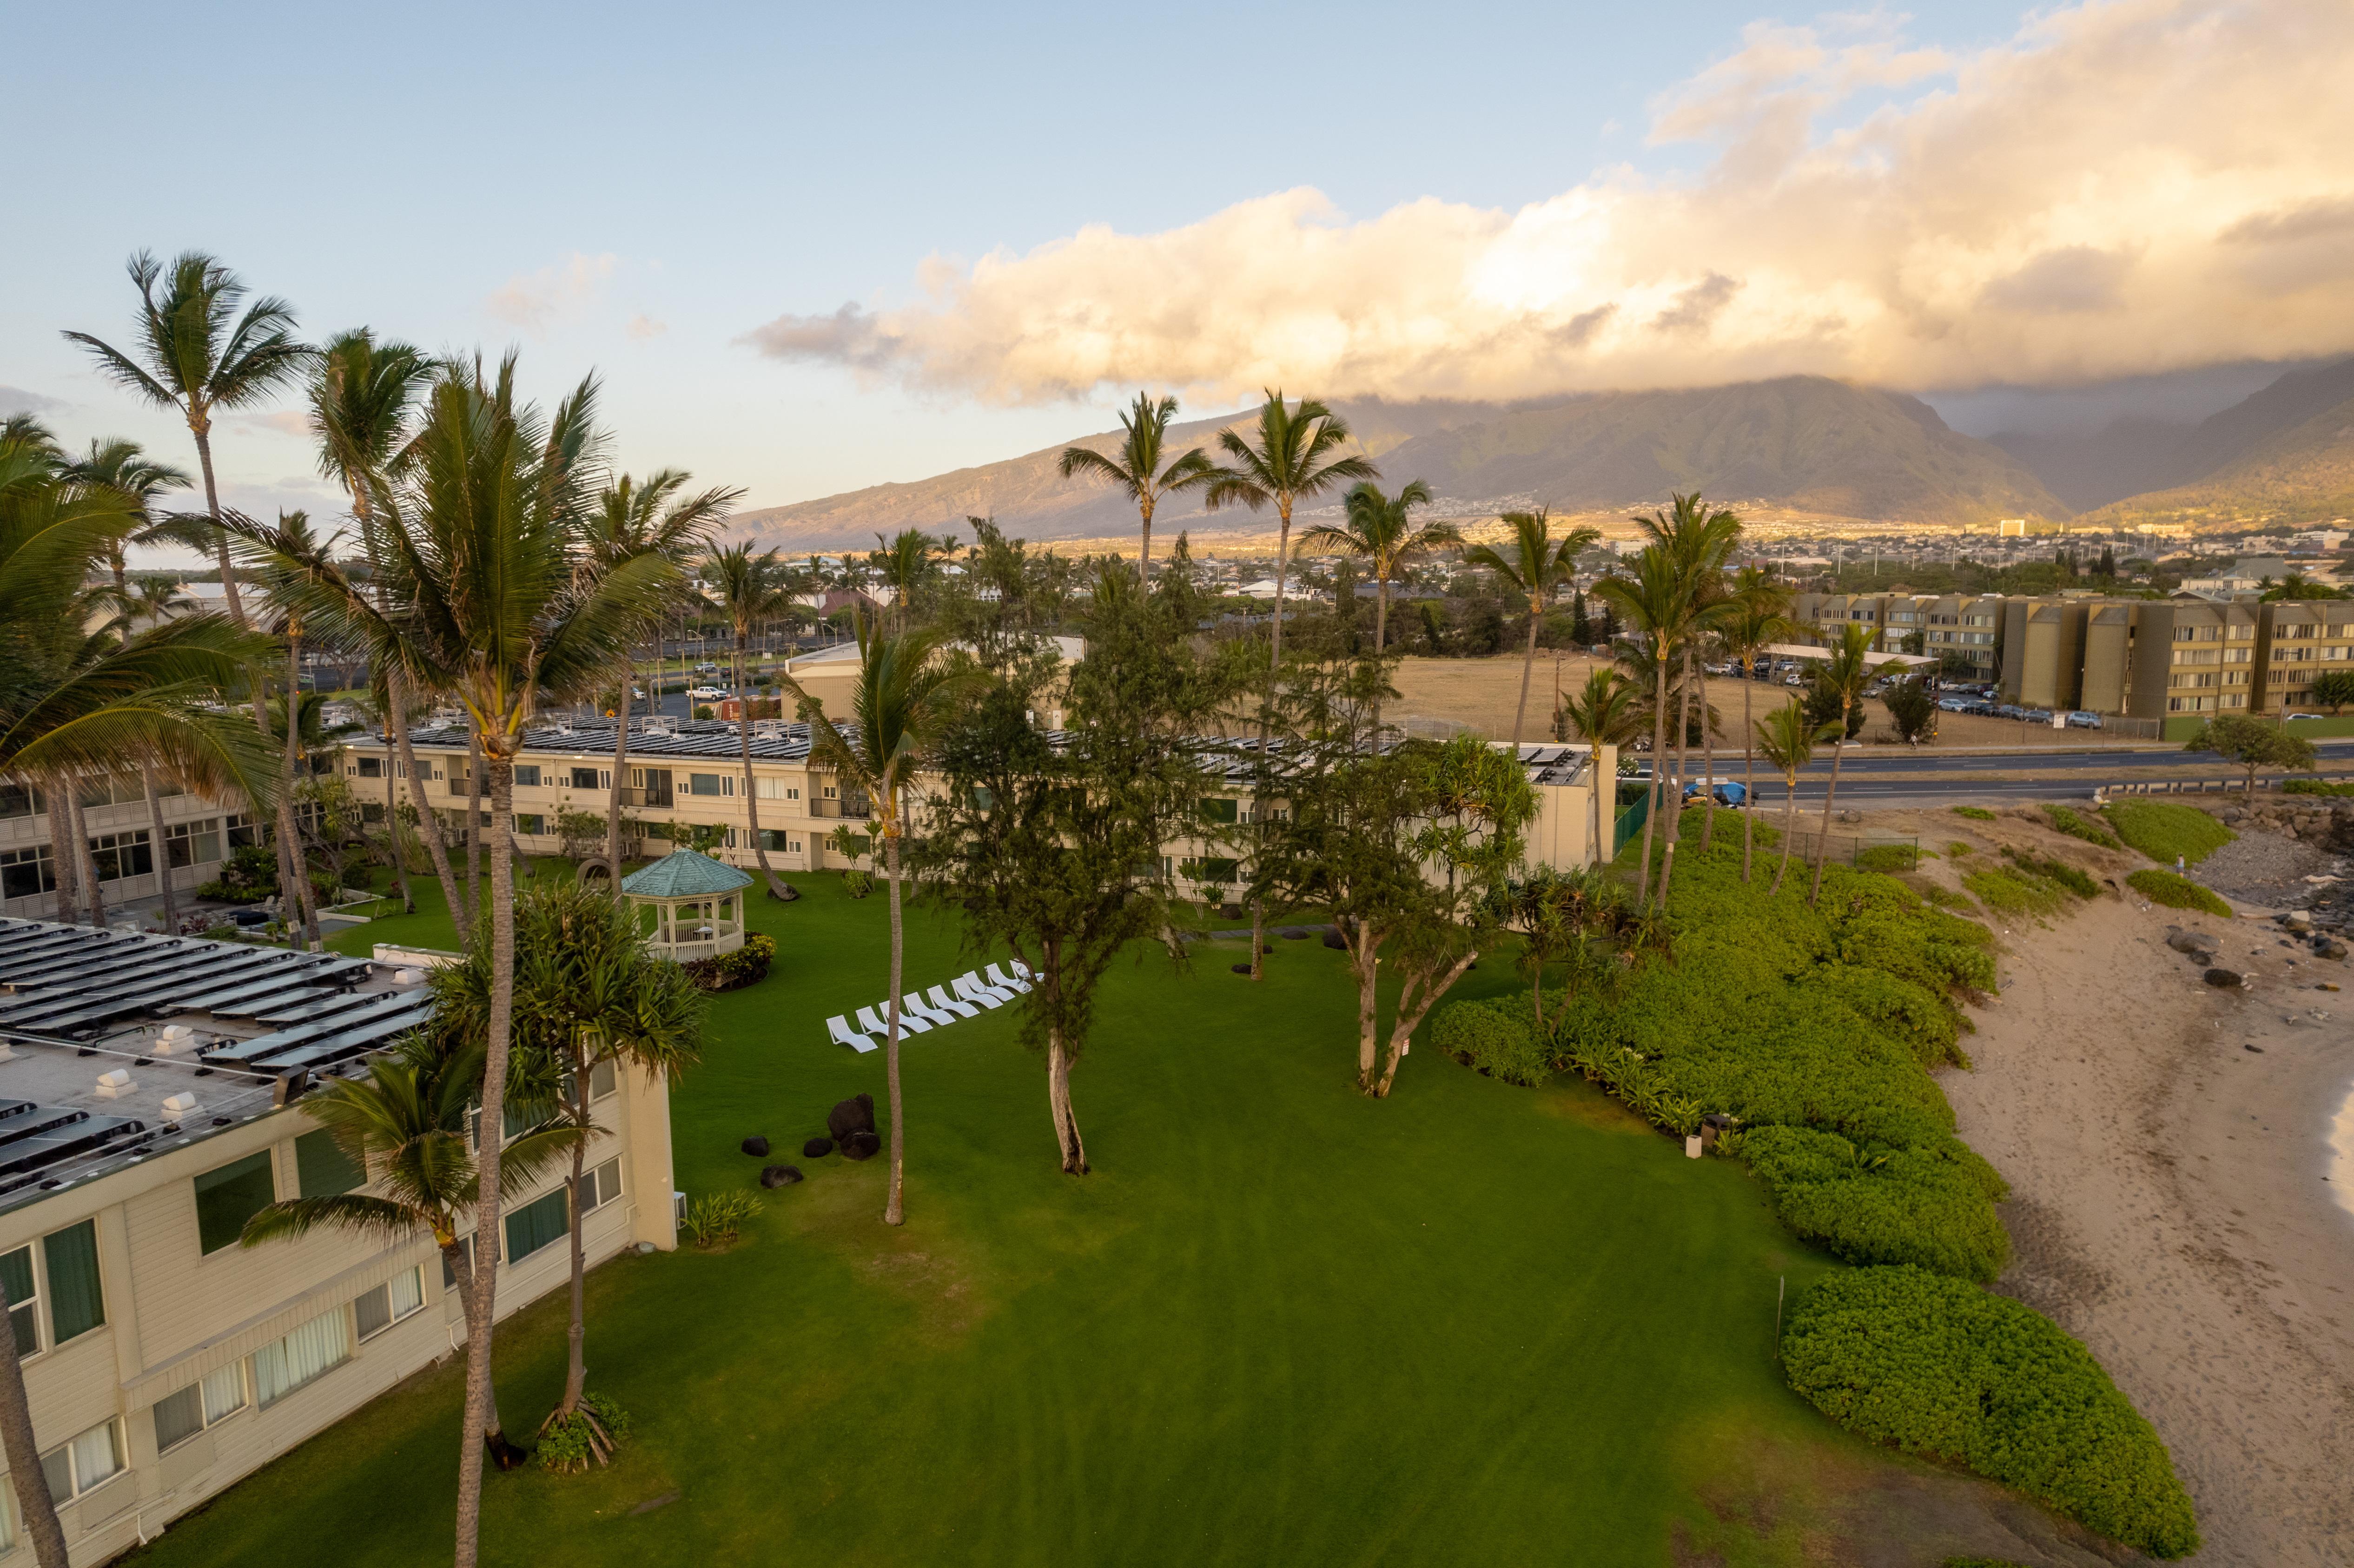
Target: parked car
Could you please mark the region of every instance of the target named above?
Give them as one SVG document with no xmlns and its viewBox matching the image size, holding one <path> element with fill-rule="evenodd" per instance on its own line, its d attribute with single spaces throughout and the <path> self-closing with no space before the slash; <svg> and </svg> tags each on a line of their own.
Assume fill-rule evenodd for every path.
<svg viewBox="0 0 2354 1568">
<path fill-rule="evenodd" d="M 698 663 L 695 667 L 695 673 L 699 674 L 717 674 L 721 673 L 721 666 L 715 662 L 705 662 Z"/>
<path fill-rule="evenodd" d="M 717 687 L 705 685 L 692 689 L 687 694 L 693 701 L 700 703 L 715 702 L 726 699 L 729 694 L 723 689 Z"/>
<path fill-rule="evenodd" d="M 2101 715 L 2096 713 L 2080 710 L 2070 712 L 2065 718 L 2067 726 L 2073 728 L 2099 729 L 2103 726 Z"/>
</svg>

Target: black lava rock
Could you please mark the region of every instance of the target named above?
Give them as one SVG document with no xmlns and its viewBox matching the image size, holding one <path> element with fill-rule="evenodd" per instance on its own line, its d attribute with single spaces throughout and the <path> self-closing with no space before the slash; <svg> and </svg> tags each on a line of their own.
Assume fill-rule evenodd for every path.
<svg viewBox="0 0 2354 1568">
<path fill-rule="evenodd" d="M 834 1140 L 829 1137 L 816 1137 L 806 1140 L 802 1151 L 805 1158 L 816 1159 L 831 1155 L 835 1150 Z"/>
<path fill-rule="evenodd" d="M 2243 979 L 2239 973 L 2221 968 L 2210 968 L 2204 971 L 2203 980 L 2208 985 L 2221 989 L 2238 988 L 2243 985 Z"/>
<path fill-rule="evenodd" d="M 763 1188 L 772 1189 L 800 1182 L 804 1178 L 799 1168 L 789 1165 L 771 1165 L 764 1168 L 761 1173 L 760 1181 Z"/>
<path fill-rule="evenodd" d="M 1241 975 L 1249 976 L 1253 971 L 1253 966 L 1246 962 L 1231 965 L 1230 969 L 1232 972 Z"/>
<path fill-rule="evenodd" d="M 755 1135 L 745 1139 L 740 1146 L 743 1153 L 750 1157 L 765 1158 L 770 1151 L 769 1140 L 764 1136 Z"/>
<path fill-rule="evenodd" d="M 842 1151 L 845 1158 L 854 1160 L 865 1160 L 881 1150 L 881 1140 L 875 1131 L 869 1128 L 854 1131 L 842 1141 Z"/>
<path fill-rule="evenodd" d="M 1347 950 L 1347 943 L 1338 930 L 1328 930 L 1322 934 L 1322 945 L 1328 948 L 1343 951 Z"/>
<path fill-rule="evenodd" d="M 1306 927 L 1278 927 L 1277 936 L 1288 940 L 1304 940 L 1311 934 Z"/>
<path fill-rule="evenodd" d="M 874 1104 L 871 1095 L 862 1093 L 854 1098 L 838 1103 L 829 1113 L 827 1119 L 828 1131 L 836 1140 L 846 1144 L 851 1134 L 861 1130 L 875 1131 Z"/>
</svg>

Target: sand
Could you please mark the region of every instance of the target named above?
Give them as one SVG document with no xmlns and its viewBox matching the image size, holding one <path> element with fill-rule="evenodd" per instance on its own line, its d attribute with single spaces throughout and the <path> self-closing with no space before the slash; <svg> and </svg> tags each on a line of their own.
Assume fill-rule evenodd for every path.
<svg viewBox="0 0 2354 1568">
<path fill-rule="evenodd" d="M 1997 1287 L 2041 1308 L 2085 1342 L 2158 1429 L 2197 1504 L 2207 1544 L 2196 1563 L 2278 1568 L 2354 1563 L 2354 991 L 2321 992 L 2317 982 L 2354 983 L 2347 967 L 2280 944 L 2269 920 L 2224 921 L 2143 905 L 2104 897 L 2041 928 L 2010 923 L 1999 999 L 1977 1015 L 1973 1070 L 1943 1075 L 1963 1136 L 2009 1179 L 2014 1195 L 2002 1209 L 2018 1256 Z M 2195 925 L 2223 937 L 2221 962 L 2252 977 L 2246 991 L 2219 991 L 2201 983 L 2201 966 L 2163 946 L 2168 924 Z M 2015 841 L 2032 830 L 2007 821 L 1988 832 Z"/>
</svg>

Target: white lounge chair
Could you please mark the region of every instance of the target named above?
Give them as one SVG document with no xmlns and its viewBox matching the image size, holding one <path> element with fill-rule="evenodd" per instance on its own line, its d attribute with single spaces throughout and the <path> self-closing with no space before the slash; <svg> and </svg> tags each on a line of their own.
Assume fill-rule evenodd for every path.
<svg viewBox="0 0 2354 1568">
<path fill-rule="evenodd" d="M 857 1053 L 864 1054 L 876 1050 L 876 1043 L 873 1036 L 853 1030 L 843 1015 L 835 1015 L 827 1021 L 830 1036 L 835 1042 L 849 1047 Z"/>
<path fill-rule="evenodd" d="M 989 987 L 982 982 L 977 973 L 969 971 L 966 975 L 958 978 L 950 983 L 957 994 L 971 1001 L 994 1010 L 1012 999 L 1012 993 Z"/>
<path fill-rule="evenodd" d="M 863 1007 L 858 1010 L 857 1020 L 861 1028 L 879 1038 L 888 1038 L 888 1026 L 885 1019 L 889 1008 L 885 1003 L 880 1014 L 875 1007 Z M 929 1032 L 929 1022 L 907 1014 L 903 1010 L 900 1021 L 904 1029 L 920 1033 Z"/>
<path fill-rule="evenodd" d="M 928 1018 L 936 1027 L 946 1026 L 959 1021 L 959 1014 L 934 1006 L 918 991 L 910 991 L 903 999 L 903 1009 Z"/>
<path fill-rule="evenodd" d="M 1003 973 L 996 964 L 992 963 L 985 969 L 987 980 L 991 985 L 1005 991 L 1025 992 L 1033 989 L 1027 980 L 1010 978 Z"/>
<path fill-rule="evenodd" d="M 950 1012 L 967 1018 L 977 1016 L 980 1009 L 971 1003 L 949 996 L 944 987 L 936 984 L 928 989 L 927 997 L 934 1011 Z"/>
<path fill-rule="evenodd" d="M 1036 975 L 1023 962 L 1017 959 L 1008 960 L 1009 967 L 1013 973 L 1024 980 L 1034 980 Z"/>
</svg>

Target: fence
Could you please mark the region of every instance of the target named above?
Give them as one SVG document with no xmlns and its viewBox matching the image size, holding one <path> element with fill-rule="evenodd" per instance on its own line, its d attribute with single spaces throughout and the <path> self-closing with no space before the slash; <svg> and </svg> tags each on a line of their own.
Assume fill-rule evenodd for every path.
<svg viewBox="0 0 2354 1568">
<path fill-rule="evenodd" d="M 2135 796 L 2221 793 L 2236 795 L 2243 791 L 2245 779 L 2212 779 L 2120 783 L 2095 787 L 2092 796 L 2096 805 L 2116 798 Z M 2313 779 L 2325 782 L 2343 782 L 2354 779 L 2354 775 L 2317 773 L 2282 776 L 2258 775 L 2253 784 L 2257 790 L 2274 789 L 2295 779 Z"/>
<path fill-rule="evenodd" d="M 1812 864 L 1819 844 L 1825 846 L 1825 861 L 1861 869 L 1878 871 L 1908 871 L 1919 868 L 1918 837 L 1880 834 L 1826 834 L 1794 829 L 1789 837 L 1791 858 Z"/>
<path fill-rule="evenodd" d="M 1633 839 L 1640 834 L 1649 810 L 1650 792 L 1646 789 L 1637 796 L 1632 805 L 1617 816 L 1612 852 L 1613 859 Z"/>
</svg>

